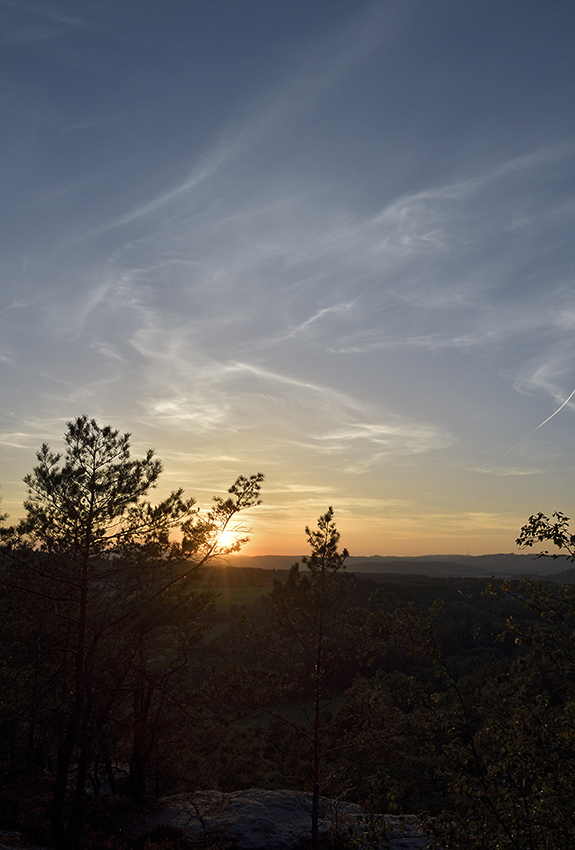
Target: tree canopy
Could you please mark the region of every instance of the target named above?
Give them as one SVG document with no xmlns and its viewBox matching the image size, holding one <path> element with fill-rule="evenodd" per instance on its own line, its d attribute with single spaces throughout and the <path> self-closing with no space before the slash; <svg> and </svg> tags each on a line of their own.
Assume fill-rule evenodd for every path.
<svg viewBox="0 0 575 850">
<path fill-rule="evenodd" d="M 2 582 L 9 592 L 38 600 L 36 630 L 43 643 L 51 646 L 50 676 L 60 680 L 61 701 L 53 710 L 60 719 L 54 731 L 57 756 L 51 812 L 53 836 L 57 848 L 75 848 L 81 836 L 85 803 L 85 787 L 92 758 L 106 758 L 110 711 L 118 712 L 121 699 L 131 692 L 133 705 L 131 769 L 135 796 L 145 794 L 145 764 L 154 732 L 150 723 L 151 706 L 159 680 L 152 674 L 158 652 L 162 653 L 164 671 L 159 678 L 165 687 L 166 674 L 185 654 L 185 644 L 202 633 L 191 627 L 215 594 L 196 591 L 202 564 L 239 548 L 246 540 L 245 534 L 227 547 L 219 542 L 237 514 L 258 504 L 263 475 L 239 476 L 229 489 L 227 497 L 215 497 L 211 508 L 205 513 L 180 488 L 155 505 L 147 499 L 163 469 L 152 448 L 140 459 L 131 458 L 129 436 L 84 415 L 67 424 L 64 455 L 54 452 L 45 443 L 37 453 L 37 464 L 25 480 L 28 489 L 23 520 L 2 532 L 4 563 Z M 75 791 L 68 806 L 67 793 L 72 763 L 76 762 Z M 38 681 L 45 672 L 38 667 L 34 675 Z M 101 752 L 93 752 L 99 740 Z"/>
</svg>

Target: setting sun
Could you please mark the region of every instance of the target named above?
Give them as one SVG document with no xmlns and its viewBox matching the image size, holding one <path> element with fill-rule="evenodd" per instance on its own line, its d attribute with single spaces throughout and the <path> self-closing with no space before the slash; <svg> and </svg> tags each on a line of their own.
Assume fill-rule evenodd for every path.
<svg viewBox="0 0 575 850">
<path fill-rule="evenodd" d="M 218 548 L 223 549 L 228 549 L 233 546 L 242 535 L 241 530 L 236 527 L 232 528 L 228 528 L 221 533 L 218 539 Z"/>
<path fill-rule="evenodd" d="M 575 0 L 435 0 L 239 0 L 145 2 L 130 0 L 0 0 L 2 90 L 0 274 L 0 850 L 7 830 L 23 829 L 13 846 L 79 850 L 200 847 L 278 850 L 399 846 L 575 850 L 575 521 L 575 318 L 575 110 L 567 105 L 575 74 Z"/>
</svg>

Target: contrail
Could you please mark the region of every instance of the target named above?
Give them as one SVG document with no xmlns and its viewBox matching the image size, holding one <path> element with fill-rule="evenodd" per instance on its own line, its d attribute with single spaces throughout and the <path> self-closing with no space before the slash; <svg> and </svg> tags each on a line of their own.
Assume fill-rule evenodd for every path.
<svg viewBox="0 0 575 850">
<path fill-rule="evenodd" d="M 511 447 L 502 454 L 498 462 L 514 449 L 522 442 L 541 428 L 560 412 L 569 402 L 575 394 L 575 388 L 566 399 L 554 412 Z"/>
</svg>

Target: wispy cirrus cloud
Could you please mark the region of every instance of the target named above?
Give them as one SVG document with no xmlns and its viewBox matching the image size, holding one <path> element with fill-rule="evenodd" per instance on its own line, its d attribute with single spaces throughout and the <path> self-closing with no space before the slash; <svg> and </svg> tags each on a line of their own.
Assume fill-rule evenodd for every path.
<svg viewBox="0 0 575 850">
<path fill-rule="evenodd" d="M 37 3 L 26 0 L 0 0 L 0 6 L 12 13 L 11 17 L 5 17 L 1 35 L 2 40 L 9 44 L 16 45 L 27 45 L 57 38 L 71 29 L 86 29 L 89 25 L 86 20 L 79 16 L 62 12 L 61 7 L 56 7 L 52 2 Z"/>
<path fill-rule="evenodd" d="M 402 198 L 375 216 L 330 209 L 329 196 L 313 187 L 286 186 L 281 177 L 255 195 L 249 186 L 223 199 L 205 216 L 169 217 L 159 228 L 116 251 L 110 262 L 109 281 L 92 293 L 76 316 L 83 333 L 88 332 L 92 318 L 104 334 L 111 315 L 125 318 L 124 342 L 141 356 L 146 415 L 165 423 L 210 432 L 222 427 L 245 430 L 239 422 L 271 421 L 269 444 L 291 444 L 316 455 L 344 455 L 348 472 L 361 472 L 390 456 L 447 447 L 452 441 L 448 423 L 420 425 L 406 417 L 396 434 L 386 418 L 381 426 L 372 410 L 366 419 L 359 413 L 371 393 L 366 382 L 358 380 L 355 397 L 342 400 L 332 385 L 301 378 L 297 350 L 302 344 L 312 357 L 323 353 L 343 356 L 401 352 L 462 352 L 474 357 L 506 350 L 512 341 L 517 353 L 516 371 L 521 368 L 524 343 L 529 337 L 545 352 L 551 335 L 568 327 L 568 290 L 561 310 L 547 306 L 550 289 L 540 290 L 537 279 L 524 285 L 522 259 L 510 265 L 508 252 L 493 259 L 487 247 L 491 238 L 497 246 L 505 222 L 512 219 L 515 205 L 507 200 L 494 217 L 495 198 L 513 196 L 515 180 L 526 170 L 544 166 L 566 151 L 548 152 L 503 164 L 479 177 Z M 319 399 L 337 422 L 349 422 L 348 430 L 330 427 L 326 416 L 323 433 L 314 427 Z M 521 282 L 522 300 L 509 299 L 500 282 L 511 273 Z M 519 244 L 529 237 L 530 225 L 525 221 Z M 307 430 L 296 424 L 297 418 L 311 423 Z M 482 256 L 477 262 L 476 245 L 482 244 Z M 516 187 L 520 198 L 526 191 L 520 182 Z M 390 398 L 392 418 L 399 412 Z M 233 358 L 241 350 L 242 361 Z"/>
<path fill-rule="evenodd" d="M 320 45 L 316 44 L 304 57 L 300 56 L 297 66 L 278 83 L 245 105 L 242 116 L 216 136 L 210 149 L 200 154 L 190 171 L 180 182 L 79 238 L 90 239 L 106 231 L 131 225 L 142 219 L 168 215 L 177 207 L 179 211 L 192 209 L 199 190 L 203 190 L 207 184 L 227 179 L 233 181 L 233 168 L 239 161 L 288 127 L 292 127 L 321 101 L 329 90 L 333 88 L 369 55 L 394 38 L 401 23 L 398 17 L 374 4 L 364 7 L 355 20 L 351 20 L 344 32 L 335 31 Z"/>
<path fill-rule="evenodd" d="M 522 503 L 534 481 L 542 486 L 565 452 L 572 410 L 575 309 L 572 263 L 574 124 L 557 92 L 564 70 L 530 67 L 504 14 L 459 4 L 452 17 L 410 1 L 289 7 L 289 14 L 248 1 L 233 12 L 241 40 L 209 5 L 199 19 L 178 6 L 169 17 L 129 0 L 121 6 L 88 2 L 65 11 L 59 3 L 6 0 L 9 86 L 2 96 L 9 141 L 2 148 L 13 203 L 4 206 L 1 272 L 5 306 L 0 310 L 6 446 L 21 456 L 13 442 L 30 427 L 27 405 L 33 405 L 39 428 L 56 437 L 66 419 L 83 410 L 133 430 L 142 444 L 157 444 L 170 484 L 196 485 L 203 495 L 251 465 L 268 471 L 276 504 L 286 504 L 294 521 L 333 500 L 352 527 L 365 513 L 374 540 L 396 532 L 403 545 L 422 525 L 434 541 L 469 530 L 496 527 L 491 514 L 509 516 L 504 499 Z M 528 11 L 529 32 L 539 38 L 542 20 Z M 494 460 L 531 430 L 531 436 L 497 465 Z M 484 35 L 494 51 L 479 50 Z"/>
<path fill-rule="evenodd" d="M 437 451 L 451 444 L 453 438 L 436 427 L 394 415 L 374 404 L 368 405 L 337 390 L 251 364 L 210 362 L 202 364 L 187 362 L 188 374 L 172 375 L 171 384 L 159 377 L 157 391 L 147 404 L 147 413 L 152 421 L 169 420 L 172 428 L 193 429 L 200 432 L 213 430 L 229 434 L 252 432 L 255 446 L 266 447 L 266 454 L 275 451 L 286 455 L 295 450 L 309 454 L 318 464 L 331 463 L 330 458 L 337 458 L 343 469 L 358 474 L 389 457 Z"/>
</svg>

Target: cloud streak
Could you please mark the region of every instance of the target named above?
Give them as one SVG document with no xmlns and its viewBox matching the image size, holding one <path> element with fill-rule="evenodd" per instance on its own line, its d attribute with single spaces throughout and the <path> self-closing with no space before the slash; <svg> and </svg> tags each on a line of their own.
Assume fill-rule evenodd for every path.
<svg viewBox="0 0 575 850">
<path fill-rule="evenodd" d="M 549 416 L 540 423 L 505 452 L 503 454 L 500 459 L 501 460 L 521 444 L 545 425 L 564 409 L 575 395 L 575 388 L 558 408 Z"/>
<path fill-rule="evenodd" d="M 3 58 L 9 86 L 0 102 L 8 132 L 0 143 L 7 197 L 2 213 L 0 260 L 3 404 L 0 449 L 7 478 L 17 482 L 29 470 L 21 458 L 43 429 L 52 438 L 67 419 L 84 412 L 133 431 L 139 446 L 154 445 L 166 461 L 166 477 L 205 494 L 252 467 L 269 473 L 271 530 L 284 506 L 300 531 L 327 498 L 339 505 L 355 541 L 383 551 L 387 534 L 408 545 L 409 538 L 461 542 L 466 528 L 505 550 L 508 524 L 542 494 L 556 490 L 557 503 L 572 498 L 567 412 L 575 401 L 564 389 L 573 364 L 575 315 L 573 264 L 575 122 L 561 98 L 575 28 L 557 24 L 556 10 L 543 17 L 514 3 L 532 44 L 548 38 L 546 57 L 535 69 L 507 13 L 456 3 L 450 14 L 406 0 L 377 3 L 283 4 L 266 6 L 247 0 L 222 17 L 211 3 L 198 18 L 184 4 L 167 17 L 151 6 L 84 3 L 68 17 L 57 3 L 5 3 L 13 38 Z M 553 440 L 503 459 L 554 420 Z M 526 423 L 540 423 L 517 443 Z"/>
</svg>

